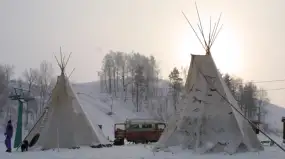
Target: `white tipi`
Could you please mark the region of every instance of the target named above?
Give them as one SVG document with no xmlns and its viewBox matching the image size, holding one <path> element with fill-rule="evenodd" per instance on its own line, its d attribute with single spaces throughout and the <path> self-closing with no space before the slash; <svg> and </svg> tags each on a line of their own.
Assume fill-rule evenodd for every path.
<svg viewBox="0 0 285 159">
<path fill-rule="evenodd" d="M 262 146 L 251 126 L 247 120 L 243 116 L 237 102 L 226 85 L 217 69 L 217 68 L 210 52 L 210 49 L 219 31 L 217 32 L 218 25 L 215 25 L 214 29 L 210 31 L 208 43 L 206 42 L 202 28 L 200 18 L 199 19 L 200 23 L 199 27 L 203 37 L 204 43 L 199 39 L 206 51 L 206 55 L 191 55 L 191 62 L 185 87 L 186 87 L 187 97 L 179 103 L 183 105 L 181 113 L 172 117 L 169 122 L 168 125 L 154 149 L 155 150 L 171 146 L 181 145 L 184 148 L 194 149 L 195 151 L 200 153 L 213 152 L 226 152 L 231 154 L 236 152 L 245 151 L 256 151 L 263 150 Z M 188 20 L 185 15 L 184 15 L 198 38 L 197 34 Z"/>
<path fill-rule="evenodd" d="M 55 148 L 73 148 L 84 145 L 88 146 L 107 145 L 111 143 L 107 140 L 99 126 L 93 126 L 86 116 L 78 100 L 77 94 L 73 92 L 72 86 L 69 81 L 65 74 L 65 70 L 69 57 L 65 62 L 61 54 L 61 61 L 57 61 L 61 70 L 61 74 L 57 77 L 57 82 L 52 92 L 50 101 L 48 106 L 43 114 L 30 132 L 25 139 L 29 142 L 30 146 L 34 148 L 48 149 Z"/>
</svg>

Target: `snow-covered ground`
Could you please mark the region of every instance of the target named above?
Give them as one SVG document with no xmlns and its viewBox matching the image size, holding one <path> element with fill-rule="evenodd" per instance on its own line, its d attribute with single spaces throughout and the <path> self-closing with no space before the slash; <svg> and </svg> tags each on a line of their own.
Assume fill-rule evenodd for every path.
<svg viewBox="0 0 285 159">
<path fill-rule="evenodd" d="M 281 121 L 282 117 L 285 117 L 285 108 L 283 107 L 278 106 L 273 104 L 268 104 L 265 108 L 267 111 L 267 113 L 265 117 L 265 123 L 268 124 L 269 129 L 280 134 L 283 132 L 283 123 Z"/>
<path fill-rule="evenodd" d="M 125 146 L 121 146 L 108 148 L 94 149 L 86 147 L 83 147 L 77 150 L 62 149 L 58 152 L 57 150 L 51 151 L 53 150 L 43 152 L 41 151 L 20 153 L 22 152 L 14 152 L 11 154 L 3 152 L 0 152 L 1 158 L 10 159 L 103 159 L 149 159 L 187 159 L 191 158 L 200 159 L 229 159 L 227 158 L 236 159 L 246 159 L 244 158 L 253 159 L 284 159 L 284 152 L 282 152 L 275 147 L 267 147 L 265 151 L 261 152 L 253 152 L 230 155 L 225 154 L 221 153 L 217 154 L 196 154 L 189 150 L 182 150 L 176 147 L 172 148 L 169 152 L 157 152 L 153 153 L 151 150 L 151 145 L 127 145 Z M 3 144 L 1 144 L 0 149 L 5 151 Z M 1 139 L 0 143 L 2 143 Z"/>
<path fill-rule="evenodd" d="M 151 145 L 129 145 L 117 147 L 94 149 L 87 147 L 83 147 L 77 150 L 73 150 L 61 149 L 58 153 L 57 150 L 41 152 L 42 151 L 21 153 L 22 152 L 5 153 L 4 140 L 4 135 L 0 136 L 0 158 L 15 159 L 21 158 L 22 159 L 71 159 L 102 159 L 100 158 L 109 159 L 179 159 L 199 158 L 208 159 L 221 159 L 225 158 L 242 159 L 246 158 L 253 159 L 269 159 L 267 158 L 276 159 L 284 159 L 285 153 L 283 152 L 275 146 L 272 147 L 266 146 L 264 152 L 255 152 L 243 153 L 232 155 L 222 154 L 224 153 L 216 154 L 196 154 L 190 150 L 182 150 L 177 147 L 170 148 L 170 152 L 157 152 L 153 153 L 151 150 Z M 147 111 L 139 113 L 134 111 L 134 107 L 130 101 L 125 102 L 119 99 L 113 99 L 113 115 L 107 115 L 111 110 L 112 99 L 106 94 L 99 93 L 100 90 L 97 82 L 90 82 L 92 83 L 78 84 L 74 85 L 75 92 L 78 93 L 79 100 L 88 118 L 94 126 L 103 125 L 103 133 L 112 140 L 114 138 L 113 133 L 113 129 L 114 123 L 121 122 L 130 118 L 153 118 Z M 285 115 L 285 109 L 273 106 L 268 108 L 269 112 L 267 117 L 272 116 L 268 121 L 272 127 L 278 129 L 282 127 L 280 120 L 281 116 Z M 281 144 L 282 139 L 274 135 L 270 135 Z M 264 136 L 260 135 L 260 140 L 267 140 Z M 1 131 L 0 134 L 4 134 Z"/>
</svg>

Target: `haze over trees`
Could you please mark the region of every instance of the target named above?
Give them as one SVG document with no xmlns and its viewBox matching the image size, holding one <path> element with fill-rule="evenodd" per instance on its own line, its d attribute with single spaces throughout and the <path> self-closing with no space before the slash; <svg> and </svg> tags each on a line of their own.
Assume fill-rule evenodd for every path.
<svg viewBox="0 0 285 159">
<path fill-rule="evenodd" d="M 24 116 L 26 117 L 25 124 L 27 127 L 28 123 L 28 116 L 32 116 L 34 119 L 40 114 L 44 111 L 44 107 L 46 106 L 51 93 L 52 88 L 55 83 L 54 73 L 53 69 L 52 64 L 46 61 L 42 61 L 39 68 L 34 68 L 26 69 L 20 77 L 16 79 L 13 78 L 14 72 L 14 67 L 11 65 L 0 65 L 0 112 L 1 110 L 0 118 L 6 117 L 11 118 L 11 112 L 17 112 L 11 105 L 11 100 L 9 99 L 9 95 L 17 93 L 18 94 L 24 93 L 35 98 L 36 100 L 31 101 L 27 103 L 24 103 Z M 13 103 L 17 105 L 17 102 Z M 15 113 L 14 116 L 15 118 Z"/>
<path fill-rule="evenodd" d="M 159 118 L 165 120 L 169 117 L 171 113 L 177 111 L 177 107 L 184 94 L 184 85 L 187 78 L 188 71 L 188 67 L 174 67 L 172 71 L 170 72 L 167 80 L 161 80 L 160 69 L 157 60 L 154 56 L 146 56 L 140 53 L 136 52 L 125 53 L 125 52 L 111 50 L 106 54 L 102 60 L 101 70 L 97 72 L 100 79 L 100 92 L 109 94 L 111 100 L 120 99 L 126 103 L 131 102 L 135 112 L 139 112 L 147 110 L 153 113 Z M 22 88 L 28 92 L 37 99 L 36 107 L 31 105 L 25 107 L 25 114 L 33 114 L 35 117 L 43 112 L 51 93 L 51 91 L 56 81 L 52 64 L 46 61 L 43 61 L 38 68 L 27 68 L 23 73 L 21 77 L 17 79 L 13 79 L 14 66 L 8 65 L 0 65 L 0 106 L 1 116 L 9 113 L 8 105 L 9 99 L 8 97 L 12 90 L 9 84 L 14 80 L 14 85 L 12 87 Z M 266 91 L 258 87 L 253 82 L 245 82 L 240 78 L 232 76 L 226 73 L 222 76 L 225 82 L 238 102 L 247 117 L 260 120 L 266 113 L 264 107 L 269 101 Z"/>
<path fill-rule="evenodd" d="M 134 110 L 138 112 L 142 111 L 146 108 L 150 108 L 155 111 L 157 115 L 162 119 L 166 112 L 169 115 L 168 109 L 172 106 L 172 112 L 177 111 L 177 106 L 183 95 L 184 85 L 187 78 L 188 71 L 188 67 L 180 67 L 180 70 L 176 67 L 170 72 L 167 81 L 159 78 L 160 69 L 154 56 L 148 57 L 136 52 L 126 53 L 118 51 L 111 51 L 103 58 L 101 70 L 98 74 L 100 78 L 101 92 L 107 93 L 116 98 L 120 98 L 126 102 L 131 99 L 134 107 Z M 266 113 L 265 109 L 263 108 L 269 101 L 266 91 L 257 87 L 253 82 L 245 82 L 240 78 L 232 76 L 226 73 L 223 78 L 229 88 L 247 117 L 257 120 L 260 120 Z M 169 84 L 162 87 L 168 87 L 166 90 L 159 86 L 162 81 Z M 153 101 L 155 99 L 158 103 L 155 105 Z"/>
<path fill-rule="evenodd" d="M 174 111 L 177 111 L 177 106 L 179 99 L 179 97 L 182 91 L 183 87 L 183 79 L 181 77 L 179 70 L 175 67 L 171 72 L 169 75 L 169 80 L 170 82 L 169 87 L 170 85 L 170 90 L 169 90 L 172 96 Z"/>
<path fill-rule="evenodd" d="M 238 102 L 244 114 L 249 118 L 253 120 L 262 120 L 261 118 L 267 113 L 265 109 L 264 108 L 265 105 L 269 103 L 269 99 L 266 90 L 260 88 L 252 82 L 245 82 L 240 78 L 232 76 L 231 76 L 227 73 L 223 75 L 223 78 L 233 95 Z"/>
<path fill-rule="evenodd" d="M 141 109 L 142 102 L 157 95 L 158 93 L 158 87 L 159 77 L 160 71 L 154 56 L 148 57 L 139 53 L 134 52 L 128 53 L 110 51 L 108 54 L 106 54 L 102 62 L 102 69 L 99 73 L 101 84 L 101 92 L 106 92 L 115 97 L 121 98 L 126 102 L 130 97 L 136 108 L 136 111 L 140 111 Z"/>
<path fill-rule="evenodd" d="M 0 112 L 3 112 L 8 101 L 9 91 L 10 91 L 8 86 L 12 76 L 13 76 L 14 72 L 14 67 L 11 65 L 1 65 L 0 63 Z"/>
</svg>

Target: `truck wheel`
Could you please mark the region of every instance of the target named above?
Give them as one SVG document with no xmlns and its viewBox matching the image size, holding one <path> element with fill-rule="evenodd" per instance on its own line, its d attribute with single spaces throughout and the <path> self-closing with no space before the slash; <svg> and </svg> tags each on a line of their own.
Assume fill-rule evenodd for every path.
<svg viewBox="0 0 285 159">
<path fill-rule="evenodd" d="M 126 144 L 124 142 L 124 139 L 121 139 L 120 144 L 122 145 Z"/>
<path fill-rule="evenodd" d="M 115 145 L 119 146 L 124 145 L 124 139 L 115 139 L 114 141 L 114 145 Z"/>
</svg>

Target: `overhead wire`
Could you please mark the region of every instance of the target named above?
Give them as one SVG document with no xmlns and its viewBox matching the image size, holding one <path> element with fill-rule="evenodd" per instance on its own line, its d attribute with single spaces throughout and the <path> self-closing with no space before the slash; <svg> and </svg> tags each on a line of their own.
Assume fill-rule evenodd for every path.
<svg viewBox="0 0 285 159">
<path fill-rule="evenodd" d="M 254 81 L 250 81 L 248 82 L 255 83 L 266 83 L 279 82 L 285 82 L 285 79 L 277 79 L 273 80 L 269 80 L 261 81 L 255 80 L 257 81 L 252 80 Z"/>
<path fill-rule="evenodd" d="M 268 89 L 262 90 L 258 90 L 258 92 L 261 91 L 272 91 L 285 90 L 285 88 L 275 88 L 273 89 Z"/>
<path fill-rule="evenodd" d="M 250 82 L 255 84 L 264 83 L 274 83 L 281 82 L 285 82 L 285 79 L 277 79 L 273 80 L 263 80 L 249 81 Z M 257 90 L 257 92 L 262 91 L 272 91 L 285 90 L 285 87 L 278 87 L 280 88 L 275 88 L 267 89 Z M 236 83 L 239 84 L 243 84 L 241 83 Z"/>
<path fill-rule="evenodd" d="M 239 114 L 251 125 L 256 129 L 257 129 L 264 135 L 268 138 L 282 150 L 285 152 L 285 148 L 284 148 L 278 143 L 268 135 L 262 130 L 257 127 L 256 124 L 255 124 L 249 119 L 232 104 L 227 98 L 228 97 L 226 97 L 219 92 L 211 83 L 209 83 L 205 75 L 206 74 L 203 74 L 201 70 L 198 68 L 199 73 L 201 73 L 201 74 L 205 79 L 205 80 L 207 83 L 208 84 L 214 88 L 215 88 L 215 93 L 216 91 L 218 95 L 223 98 L 223 100 L 227 102 L 235 111 Z"/>
</svg>

